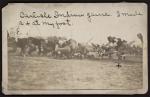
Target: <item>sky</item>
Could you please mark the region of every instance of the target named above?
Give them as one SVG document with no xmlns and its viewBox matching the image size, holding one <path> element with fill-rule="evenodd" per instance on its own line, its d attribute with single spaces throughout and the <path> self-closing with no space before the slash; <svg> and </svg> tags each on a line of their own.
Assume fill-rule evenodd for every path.
<svg viewBox="0 0 150 97">
<path fill-rule="evenodd" d="M 24 34 L 23 35 L 19 37 L 26 37 L 26 36 L 28 32 L 28 36 L 39 36 L 43 37 L 54 36 L 64 36 L 68 38 L 72 38 L 78 41 L 79 42 L 87 42 L 91 40 L 90 42 L 102 44 L 107 42 L 107 37 L 109 36 L 113 36 L 118 37 L 124 39 L 128 41 L 136 41 L 136 43 L 140 43 L 140 41 L 137 37 L 138 32 L 139 33 L 143 33 L 142 34 L 145 40 L 147 36 L 147 6 L 144 4 L 129 3 L 107 4 L 101 3 L 103 4 L 89 4 L 91 3 L 83 4 L 31 4 L 25 4 L 21 3 L 15 4 L 12 3 L 3 8 L 2 19 L 2 31 L 4 32 L 11 31 L 15 31 L 15 30 L 11 28 L 15 28 L 18 27 L 18 22 L 21 21 L 29 21 L 31 22 L 35 20 L 35 19 L 20 18 L 20 12 L 25 12 L 23 13 L 31 14 L 34 10 L 36 13 L 40 13 L 45 12 L 50 14 L 54 14 L 54 11 L 58 11 L 60 13 L 66 13 L 64 12 L 68 11 L 71 13 L 83 13 L 85 14 L 89 12 L 98 13 L 102 13 L 106 12 L 111 14 L 112 16 L 108 17 L 104 17 L 100 16 L 96 17 L 93 17 L 91 22 L 89 22 L 87 17 L 75 18 L 74 17 L 70 18 L 69 18 L 71 25 L 72 26 L 63 26 L 59 29 L 54 28 L 51 26 L 38 26 L 32 25 L 28 26 L 24 25 L 20 25 L 20 32 Z M 126 16 L 117 17 L 117 11 L 121 13 L 125 12 L 132 13 L 139 12 L 143 14 L 142 16 Z M 56 19 L 39 19 L 39 21 L 55 22 L 56 21 L 61 22 L 65 20 L 64 18 L 60 18 Z"/>
</svg>

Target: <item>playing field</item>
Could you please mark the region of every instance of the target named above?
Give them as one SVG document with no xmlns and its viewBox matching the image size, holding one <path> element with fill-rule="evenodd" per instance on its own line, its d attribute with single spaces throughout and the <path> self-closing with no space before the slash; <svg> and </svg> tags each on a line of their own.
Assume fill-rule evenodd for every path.
<svg viewBox="0 0 150 97">
<path fill-rule="evenodd" d="M 64 59 L 66 60 L 47 58 L 49 57 L 23 57 L 19 56 L 9 55 L 8 60 L 8 89 L 14 89 L 12 90 L 23 89 L 44 89 L 95 89 L 137 89 L 142 88 L 142 63 L 140 62 L 125 62 L 121 63 L 122 67 L 119 68 L 115 65 L 117 65 L 114 61 L 108 60 L 102 60 L 74 59 Z"/>
</svg>

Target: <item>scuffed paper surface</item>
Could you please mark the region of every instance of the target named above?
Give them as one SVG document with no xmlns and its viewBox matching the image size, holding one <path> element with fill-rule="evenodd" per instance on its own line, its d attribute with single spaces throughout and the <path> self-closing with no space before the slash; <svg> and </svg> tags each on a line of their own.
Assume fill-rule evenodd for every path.
<svg viewBox="0 0 150 97">
<path fill-rule="evenodd" d="M 148 87 L 147 50 L 147 5 L 143 3 L 109 3 L 111 4 L 99 3 L 95 4 L 89 3 L 67 3 L 69 4 L 61 3 L 34 4 L 30 3 L 28 4 L 20 3 L 16 4 L 12 3 L 4 7 L 2 13 L 3 51 L 3 78 L 2 82 L 3 88 L 3 92 L 6 94 L 138 94 L 145 93 Z M 65 37 L 69 39 L 74 39 L 80 43 L 93 43 L 102 45 L 108 42 L 107 37 L 112 36 L 126 40 L 130 42 L 134 41 L 134 44 L 143 47 L 143 55 L 139 60 L 137 56 L 135 57 L 138 62 L 127 62 L 121 63 L 123 67 L 117 68 L 115 61 L 111 61 L 80 59 L 72 59 L 58 60 L 47 57 L 36 56 L 34 57 L 28 56 L 30 57 L 16 56 L 12 55 L 9 52 L 10 47 L 8 47 L 8 32 L 10 37 L 20 38 L 35 37 L 41 37 L 45 39 L 49 36 Z M 143 36 L 143 45 L 137 35 L 140 32 Z M 18 32 L 20 34 L 13 34 Z"/>
</svg>

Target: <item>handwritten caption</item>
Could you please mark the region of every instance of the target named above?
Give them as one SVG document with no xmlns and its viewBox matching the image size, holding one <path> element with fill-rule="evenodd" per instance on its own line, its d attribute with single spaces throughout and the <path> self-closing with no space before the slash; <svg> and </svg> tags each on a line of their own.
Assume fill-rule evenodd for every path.
<svg viewBox="0 0 150 97">
<path fill-rule="evenodd" d="M 93 18 L 100 17 L 118 17 L 116 18 L 125 17 L 130 17 L 143 16 L 143 13 L 139 11 L 135 11 L 128 13 L 130 12 L 125 12 L 117 11 L 114 13 L 113 14 L 108 12 L 95 12 L 79 13 L 75 13 L 67 11 L 63 12 L 55 11 L 51 13 L 45 12 L 36 12 L 34 11 L 29 13 L 25 12 L 20 12 L 20 15 L 19 13 L 21 20 L 19 21 L 19 25 L 24 25 L 28 26 L 32 25 L 39 26 L 51 26 L 53 28 L 57 29 L 61 29 L 61 27 L 66 26 L 73 26 L 73 24 L 72 20 L 76 18 L 76 19 L 85 18 L 86 18 L 86 19 L 90 24 L 95 19 Z"/>
</svg>

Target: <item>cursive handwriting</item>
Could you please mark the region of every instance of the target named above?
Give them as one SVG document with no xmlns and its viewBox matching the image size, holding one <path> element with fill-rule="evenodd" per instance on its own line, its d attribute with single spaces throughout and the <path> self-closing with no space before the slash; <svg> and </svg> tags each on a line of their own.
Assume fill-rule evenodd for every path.
<svg viewBox="0 0 150 97">
<path fill-rule="evenodd" d="M 54 18 L 62 18 L 60 17 L 65 18 L 78 17 L 84 17 L 84 14 L 82 13 L 77 13 L 79 14 L 75 13 L 69 13 L 67 10 L 65 13 L 61 13 L 58 11 L 54 11 Z"/>
<path fill-rule="evenodd" d="M 91 22 L 92 18 L 100 16 L 113 16 L 111 14 L 106 12 L 102 13 L 100 13 L 88 12 L 87 15 L 88 21 Z"/>
<path fill-rule="evenodd" d="M 107 17 L 109 18 L 110 16 L 113 20 L 113 17 L 121 18 L 122 17 L 132 17 L 141 16 L 145 15 L 141 12 L 136 10 L 128 12 L 122 11 L 118 11 L 120 10 L 107 12 L 106 11 L 100 12 L 93 12 L 95 11 L 87 12 L 77 12 L 65 11 L 61 11 L 55 10 L 49 13 L 47 12 L 35 12 L 37 11 L 29 12 L 25 12 L 21 11 L 20 14 L 20 18 L 23 19 L 19 21 L 19 25 L 24 25 L 28 26 L 32 25 L 39 26 L 51 26 L 53 28 L 59 29 L 64 26 L 72 26 L 73 22 L 72 24 L 72 19 L 83 20 L 81 19 L 86 18 L 89 23 L 93 23 L 92 21 L 97 18 Z"/>
<path fill-rule="evenodd" d="M 123 17 L 132 16 L 142 16 L 143 14 L 142 13 L 138 11 L 130 12 L 124 12 L 116 11 L 117 17 L 125 16 Z"/>
<path fill-rule="evenodd" d="M 33 12 L 30 14 L 24 12 L 20 12 L 20 18 L 51 18 L 53 17 L 49 14 L 45 12 L 41 13 Z"/>
<path fill-rule="evenodd" d="M 59 29 L 63 26 L 71 26 L 70 20 L 68 19 L 67 19 L 63 21 L 57 21 L 57 20 L 53 22 L 51 21 L 41 21 L 41 22 L 37 19 L 31 22 L 32 21 L 26 21 L 22 22 L 24 21 L 19 21 L 19 25 L 24 25 L 28 26 L 32 25 L 36 26 L 40 25 L 45 26 L 51 26 L 53 28 Z"/>
</svg>

